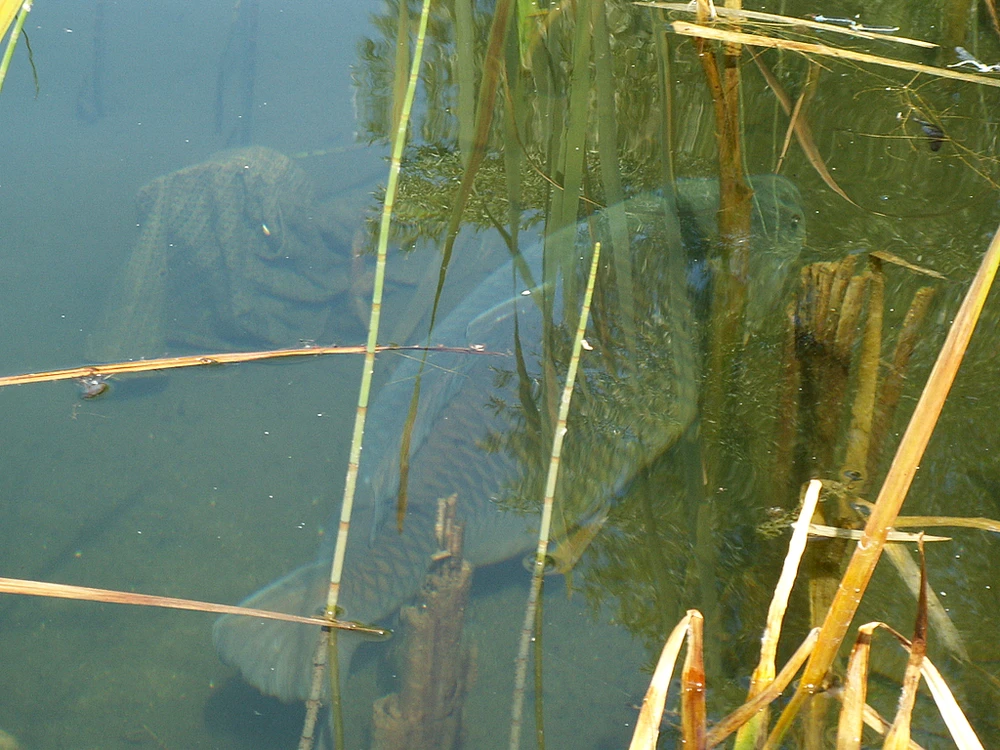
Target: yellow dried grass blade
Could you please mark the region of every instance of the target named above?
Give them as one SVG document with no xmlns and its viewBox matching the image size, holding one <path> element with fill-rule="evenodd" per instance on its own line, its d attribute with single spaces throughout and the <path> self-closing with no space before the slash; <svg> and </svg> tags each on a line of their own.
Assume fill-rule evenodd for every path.
<svg viewBox="0 0 1000 750">
<path fill-rule="evenodd" d="M 891 725 L 874 709 L 870 705 L 866 704 L 864 708 L 863 716 L 865 724 L 881 736 L 885 735 Z M 924 750 L 923 747 L 911 739 L 909 743 L 909 750 Z"/>
<path fill-rule="evenodd" d="M 962 750 L 982 750 L 982 745 L 940 674 L 929 658 L 924 655 L 921 661 L 920 674 L 926 682 L 934 700 L 957 746 Z M 866 703 L 864 707 L 864 722 L 870 727 L 880 734 L 886 734 L 891 728 L 888 722 Z M 883 622 L 872 622 L 859 628 L 859 632 L 863 630 L 871 632 L 878 628 L 886 629 L 908 652 L 911 646 L 909 640 Z M 909 739 L 907 744 L 900 747 L 907 747 L 911 750 L 919 750 L 921 746 Z"/>
<path fill-rule="evenodd" d="M 958 517 L 936 516 L 898 516 L 893 525 L 898 528 L 909 527 L 959 527 L 970 528 L 997 533 L 1000 533 L 1000 521 L 982 517 Z"/>
<path fill-rule="evenodd" d="M 717 17 L 743 19 L 808 28 L 860 38 L 899 43 L 926 48 L 936 48 L 940 45 L 922 40 L 875 32 L 868 32 L 811 20 L 763 12 L 726 7 L 714 9 L 712 21 Z M 640 2 L 635 5 L 660 8 L 684 12 L 692 12 L 692 3 Z"/>
<path fill-rule="evenodd" d="M 694 610 L 689 610 L 668 637 L 662 650 L 649 686 L 645 695 L 630 745 L 628 750 L 655 750 L 662 716 L 675 663 L 692 617 L 701 614 Z"/>
<path fill-rule="evenodd" d="M 752 676 L 748 699 L 756 697 L 774 680 L 777 650 L 783 619 L 807 541 L 809 526 L 808 520 L 813 517 L 822 486 L 820 480 L 812 479 L 808 484 L 800 512 L 788 548 L 781 573 L 770 603 L 762 639 L 760 660 Z M 736 749 L 756 747 L 758 734 L 766 731 L 768 713 L 763 710 L 740 729 L 736 739 Z"/>
<path fill-rule="evenodd" d="M 902 690 L 898 705 L 897 713 L 892 726 L 886 736 L 883 747 L 887 750 L 906 750 L 909 744 L 912 715 L 920 680 L 921 668 L 927 649 L 927 574 L 923 543 L 921 541 L 918 545 L 920 556 L 920 586 L 914 632 L 914 636 L 911 642 L 909 657 L 904 675 Z"/>
<path fill-rule="evenodd" d="M 822 628 L 821 636 L 794 697 L 787 707 L 769 741 L 775 746 L 789 726 L 805 695 L 813 693 L 821 688 L 852 620 L 880 556 L 888 530 L 895 520 L 929 440 L 962 360 L 1000 264 L 1000 229 L 997 230 L 957 313 L 886 476 L 875 507 L 841 581 Z"/>
<path fill-rule="evenodd" d="M 921 673 L 929 689 L 941 715 L 959 750 L 982 750 L 982 745 L 940 673 L 928 658 L 924 658 L 921 667 Z"/>
<path fill-rule="evenodd" d="M 19 36 L 32 6 L 32 0 L 25 0 L 17 3 L 15 7 L 11 8 L 8 0 L 4 0 L 5 4 L 0 9 L 3 15 L 0 19 L 4 21 L 3 31 L 0 35 L 1 40 L 13 21 L 13 16 L 7 17 L 13 11 L 16 15 L 16 19 L 13 23 L 13 28 L 10 33 L 0 62 L 0 89 L 2 89 L 17 42 Z"/>
<path fill-rule="evenodd" d="M 957 747 L 961 750 L 982 750 L 982 745 L 940 673 L 929 658 L 925 654 L 921 664 L 921 673 Z M 876 624 L 888 631 L 907 650 L 911 647 L 907 639 L 884 623 Z M 911 747 L 915 744 L 911 742 Z"/>
<path fill-rule="evenodd" d="M 849 659 L 842 697 L 843 703 L 838 721 L 837 750 L 860 750 L 866 701 L 869 658 L 873 631 L 880 623 L 869 623 L 859 628 L 857 637 Z"/>
<path fill-rule="evenodd" d="M 726 31 L 676 20 L 671 25 L 674 32 L 682 35 L 758 47 L 783 49 L 808 55 L 813 54 L 861 63 L 872 64 L 940 77 L 981 84 L 994 87 L 1000 87 L 1000 80 L 945 68 L 941 68 L 828 46 L 823 44 L 807 43 L 758 35 Z"/>
<path fill-rule="evenodd" d="M 848 529 L 819 524 L 809 523 L 808 528 L 809 535 L 814 537 L 833 538 L 839 538 L 859 540 L 863 537 L 863 531 L 856 529 Z M 925 535 L 921 532 L 903 532 L 890 530 L 887 535 L 886 542 L 916 542 L 921 536 L 925 542 L 939 542 L 950 541 L 951 537 L 933 536 Z"/>
<path fill-rule="evenodd" d="M 814 628 L 809 634 L 786 664 L 770 684 L 753 699 L 749 700 L 718 723 L 706 735 L 706 745 L 710 748 L 722 743 L 728 736 L 746 723 L 759 712 L 781 695 L 812 652 L 819 633 L 819 628 Z"/>
<path fill-rule="evenodd" d="M 0 40 L 6 35 L 16 15 L 22 4 L 23 0 L 0 0 Z"/>
<path fill-rule="evenodd" d="M 979 741 L 963 713 L 936 669 L 930 663 L 926 656 L 927 610 L 927 595 L 928 591 L 926 567 L 923 544 L 920 548 L 921 595 L 918 602 L 917 619 L 914 638 L 909 648 L 910 654 L 897 716 L 886 737 L 885 747 L 891 750 L 902 750 L 909 745 L 911 715 L 921 674 L 926 678 L 930 686 L 931 678 L 926 675 L 931 674 L 936 682 L 931 692 L 945 722 L 960 748 L 981 748 Z M 925 665 L 930 665 L 929 669 L 925 669 Z"/>
</svg>

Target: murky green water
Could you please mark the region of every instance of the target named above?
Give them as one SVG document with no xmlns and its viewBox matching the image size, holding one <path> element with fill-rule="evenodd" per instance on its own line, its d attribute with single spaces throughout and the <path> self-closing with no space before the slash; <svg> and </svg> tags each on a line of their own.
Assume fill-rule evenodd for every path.
<svg viewBox="0 0 1000 750">
<path fill-rule="evenodd" d="M 135 196 L 152 180 L 205 162 L 242 139 L 288 154 L 325 149 L 297 160 L 324 212 L 322 241 L 338 254 L 335 308 L 317 343 L 359 343 L 370 261 L 351 257 L 373 245 L 372 212 L 387 170 L 384 142 L 366 145 L 386 130 L 397 6 L 260 5 L 253 105 L 239 118 L 251 4 L 98 3 L 39 3 L 27 24 L 41 87 L 36 98 L 23 47 L 19 49 L 0 100 L 3 122 L 0 168 L 0 331 L 4 375 L 83 364 L 143 230 Z M 744 353 L 734 361 L 715 490 L 700 488 L 705 425 L 696 413 L 684 439 L 668 451 L 664 424 L 680 422 L 678 347 L 689 345 L 695 398 L 718 375 L 706 363 L 709 275 L 691 238 L 709 231 L 711 212 L 681 221 L 692 256 L 680 259 L 688 284 L 681 311 L 658 255 L 628 270 L 610 246 L 588 336 L 598 346 L 585 363 L 565 464 L 572 492 L 567 514 L 594 514 L 612 487 L 609 518 L 573 576 L 571 597 L 562 578 L 546 579 L 544 642 L 545 723 L 549 747 L 621 747 L 627 744 L 653 659 L 676 620 L 690 607 L 707 612 L 709 716 L 717 719 L 742 700 L 787 538 L 759 533 L 772 507 L 794 507 L 796 483 L 809 475 L 842 480 L 847 406 L 833 444 L 814 454 L 802 419 L 782 474 L 780 427 L 792 419 L 782 399 L 784 302 L 794 289 L 754 276 Z M 331 358 L 193 370 L 114 381 L 109 395 L 88 401 L 68 382 L 0 389 L 0 575 L 233 603 L 316 558 L 342 490 L 361 360 Z M 827 60 L 806 112 L 818 152 L 857 208 L 830 191 L 794 140 L 779 172 L 800 191 L 805 240 L 798 264 L 880 249 L 945 275 L 940 281 L 886 264 L 884 372 L 900 322 L 918 286 L 936 290 L 885 451 L 868 481 L 876 489 L 944 333 L 1000 217 L 994 187 L 997 89 Z M 549 229 L 547 252 L 573 266 L 572 224 L 587 208 L 565 199 L 549 182 L 575 185 L 598 203 L 661 188 L 668 152 L 681 196 L 717 173 L 712 106 L 691 40 L 671 35 L 669 52 L 657 51 L 650 13 L 609 3 L 611 90 L 597 66 L 576 95 L 569 62 L 545 69 L 540 44 L 556 59 L 582 45 L 566 12 L 530 43 L 535 67 L 510 74 L 498 100 L 519 102 L 512 122 L 499 104 L 487 155 L 441 299 L 441 320 L 509 255 L 497 224 L 524 250 Z M 302 708 L 261 696 L 215 655 L 209 615 L 4 596 L 0 598 L 0 726 L 30 748 L 272 748 L 297 743 Z M 421 340 L 436 282 L 437 251 L 462 166 L 456 147 L 472 136 L 459 122 L 470 92 L 450 10 L 433 15 L 427 79 L 420 95 L 400 210 L 402 253 L 391 252 L 383 341 Z M 551 353 L 527 352 L 528 396 L 513 365 L 477 366 L 469 382 L 495 389 L 489 418 L 518 426 L 486 440 L 459 409 L 414 468 L 417 487 L 479 482 L 507 505 L 533 506 L 547 449 L 524 410 L 562 377 L 567 339 L 555 332 Z M 998 517 L 996 311 L 991 299 L 903 513 Z M 996 743 L 996 539 L 983 531 L 958 530 L 928 552 L 930 578 L 970 657 L 966 664 L 953 657 L 932 623 L 929 654 L 948 679 L 986 746 Z M 529 578 L 518 556 L 476 573 L 465 632 L 476 650 L 476 678 L 466 700 L 466 748 L 507 745 L 514 658 Z M 957 24 L 942 3 L 788 4 L 765 9 L 803 17 L 807 12 L 901 26 L 900 34 L 967 48 L 986 64 L 1000 59 L 1000 46 L 985 17 Z M 759 72 L 745 56 L 742 123 L 747 174 L 774 172 L 788 123 Z M 397 689 L 398 655 L 393 647 L 367 643 L 354 654 L 345 709 L 349 747 L 367 747 L 373 698 Z M 284 236 L 307 237 L 313 218 L 260 203 L 250 186 L 228 221 L 247 221 L 262 257 L 287 279 L 297 269 L 281 260 Z M 233 315 L 189 305 L 162 316 L 163 349 L 190 351 L 199 321 L 230 349 L 259 345 Z M 911 633 L 915 602 L 893 569 L 882 562 L 857 622 L 880 619 Z M 903 659 L 886 643 L 876 663 L 871 702 L 891 715 Z M 770 50 L 762 58 L 794 99 L 806 84 L 806 60 Z M 776 202 L 759 206 L 754 247 L 773 247 L 788 225 Z M 954 54 L 855 41 L 855 48 L 933 65 L 953 63 Z M 794 594 L 782 653 L 789 653 L 809 628 L 805 587 Z M 666 55 L 672 87 L 672 148 L 664 149 L 657 68 Z M 523 458 L 523 481 L 497 485 L 487 448 Z M 930 701 L 920 697 L 917 741 L 946 747 Z M 578 271 L 562 276 L 555 320 L 576 313 Z M 469 333 L 486 330 L 509 309 L 490 302 Z M 483 49 L 491 8 L 477 8 L 472 35 Z M 220 133 L 215 126 L 219 62 L 226 72 Z M 284 288 L 267 293 L 299 306 L 321 304 Z M 577 135 L 586 134 L 586 175 L 572 156 Z M 511 237 L 511 195 L 521 199 L 519 236 Z M 200 261 L 165 267 L 179 285 Z M 603 120 L 610 90 L 618 109 L 614 134 Z M 581 130 L 575 119 L 580 95 L 592 107 Z M 677 715 L 667 713 L 664 743 L 672 745 Z M 375 372 L 378 387 L 391 377 L 388 356 Z M 314 330 L 272 345 L 302 346 Z M 168 246 L 188 236 L 175 227 L 163 235 Z M 600 147 L 617 138 L 617 165 Z M 477 465 L 464 476 L 461 450 Z M 939 144 L 921 121 L 944 131 Z M 605 55 L 597 28 L 592 54 Z M 518 167 L 521 187 L 503 180 Z M 632 237 L 653 235 L 632 221 Z M 529 718 L 523 744 L 535 742 Z"/>
</svg>

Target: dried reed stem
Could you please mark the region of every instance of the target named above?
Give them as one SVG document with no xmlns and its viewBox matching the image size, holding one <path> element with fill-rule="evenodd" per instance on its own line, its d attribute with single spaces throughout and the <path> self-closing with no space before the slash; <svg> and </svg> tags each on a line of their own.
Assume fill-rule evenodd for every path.
<svg viewBox="0 0 1000 750">
<path fill-rule="evenodd" d="M 807 43 L 766 36 L 727 31 L 675 20 L 671 25 L 674 32 L 682 35 L 759 47 L 784 49 L 805 54 L 814 54 L 861 63 L 880 65 L 913 72 L 996 87 L 1000 87 L 1000 79 L 989 78 L 983 75 L 970 74 L 946 68 L 941 68 L 863 53 L 820 44 Z"/>
<path fill-rule="evenodd" d="M 680 621 L 668 637 L 662 650 L 649 686 L 645 695 L 630 745 L 628 750 L 655 750 L 660 726 L 675 662 L 692 619 L 702 617 L 697 610 L 688 610 L 687 614 Z"/>
<path fill-rule="evenodd" d="M 812 479 L 808 484 L 778 582 L 774 590 L 761 640 L 761 652 L 759 662 L 753 673 L 748 694 L 748 702 L 762 693 L 775 681 L 777 648 L 789 599 L 807 543 L 809 524 L 818 502 L 822 484 L 818 479 Z M 734 747 L 738 750 L 757 747 L 759 737 L 765 733 L 769 715 L 767 710 L 763 709 L 740 728 Z"/>
<path fill-rule="evenodd" d="M 331 627 L 379 637 L 387 636 L 387 631 L 346 621 L 330 620 L 323 618 L 301 616 L 264 610 L 185 599 L 62 584 L 0 577 L 0 593 L 58 598 L 107 603 L 155 607 L 220 614 L 238 615 Z"/>
<path fill-rule="evenodd" d="M 887 534 L 902 505 L 952 385 L 1000 264 L 1000 228 L 998 228 L 955 318 L 900 443 L 862 537 L 857 545 L 822 626 L 819 642 L 807 666 L 797 691 L 768 740 L 766 747 L 776 748 L 804 698 L 821 690 L 881 554 Z"/>
<path fill-rule="evenodd" d="M 715 7 L 715 12 L 718 17 L 760 21 L 770 24 L 783 24 L 795 27 L 808 28 L 831 33 L 837 33 L 853 37 L 899 43 L 926 48 L 936 48 L 940 45 L 922 40 L 875 32 L 868 32 L 811 20 L 756 11 L 726 7 Z M 692 3 L 637 2 L 637 5 L 691 13 Z"/>
<path fill-rule="evenodd" d="M 367 346 L 355 345 L 351 346 L 312 346 L 299 348 L 228 353 L 218 353 L 159 358 L 100 365 L 88 365 L 70 368 L 0 377 L 0 387 L 92 377 L 108 377 L 120 374 L 132 374 L 194 367 L 244 363 L 284 358 L 352 354 L 363 354 L 367 352 Z M 473 354 L 483 354 L 488 353 L 481 349 L 457 347 L 406 345 L 380 345 L 375 347 L 375 353 L 387 351 L 410 351 L 459 352 Z"/>
</svg>

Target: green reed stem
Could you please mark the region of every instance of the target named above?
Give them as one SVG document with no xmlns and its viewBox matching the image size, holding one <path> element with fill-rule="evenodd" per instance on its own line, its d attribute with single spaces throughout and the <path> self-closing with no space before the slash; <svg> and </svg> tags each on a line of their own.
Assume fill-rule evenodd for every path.
<svg viewBox="0 0 1000 750">
<path fill-rule="evenodd" d="M 355 421 L 341 515 L 331 573 L 331 584 L 327 602 L 327 616 L 331 616 L 336 609 L 357 480 L 362 442 L 373 373 L 381 312 L 389 231 L 410 114 L 415 93 L 429 13 L 430 0 L 424 0 L 410 77 L 394 142 L 380 226 L 370 323 Z"/>
<path fill-rule="evenodd" d="M 588 280 L 559 409 L 554 435 L 539 531 L 539 536 L 519 648 L 515 663 L 515 686 L 513 698 L 510 750 L 519 749 L 528 656 L 535 626 L 535 614 L 541 588 L 544 571 L 563 441 L 567 428 L 568 414 L 579 363 L 583 340 L 587 325 L 600 254 L 601 245 L 598 241 L 594 246 Z M 542 699 L 539 692 L 535 700 Z"/>
<path fill-rule="evenodd" d="M 0 65 L 0 90 L 2 90 L 3 85 L 16 44 L 17 40 L 21 33 L 28 14 L 31 10 L 32 4 L 31 0 L 27 0 L 21 7 L 18 13 L 17 18 L 11 31 Z"/>
<path fill-rule="evenodd" d="M 572 55 L 572 67 L 566 111 L 565 132 L 550 175 L 562 175 L 562 188 L 554 189 L 546 229 L 545 256 L 543 266 L 543 280 L 548 284 L 556 278 L 559 268 L 563 274 L 565 305 L 571 304 L 577 297 L 575 274 L 571 272 L 576 260 L 572 247 L 575 234 L 561 231 L 564 227 L 575 225 L 578 219 L 587 147 L 587 132 L 591 97 L 593 90 L 590 65 L 592 41 L 592 7 L 599 0 L 581 0 L 575 5 L 576 23 L 574 29 Z M 567 307 L 565 319 L 571 314 Z"/>
<path fill-rule="evenodd" d="M 397 124 L 380 226 L 376 268 L 369 328 L 348 467 L 345 482 L 341 514 L 332 564 L 326 610 L 326 618 L 333 619 L 337 609 L 358 474 L 361 450 L 375 360 L 381 312 L 390 224 L 397 189 L 402 156 L 419 73 L 430 8 L 430 0 L 423 1 L 418 33 L 407 87 L 399 120 Z M 336 639 L 330 639 L 330 663 L 331 695 L 336 696 L 339 691 L 336 675 Z M 336 715 L 337 747 L 343 747 L 342 722 Z"/>
<path fill-rule="evenodd" d="M 604 200 L 607 210 L 613 263 L 621 307 L 620 319 L 628 353 L 635 352 L 635 312 L 631 254 L 618 154 L 617 120 L 614 79 L 614 59 L 611 52 L 604 0 L 596 0 L 593 4 L 593 42 L 598 134 L 598 149 Z"/>
<path fill-rule="evenodd" d="M 476 92 L 475 30 L 472 0 L 454 0 L 455 35 L 456 47 L 457 109 L 459 132 L 458 144 L 463 166 L 468 167 L 472 152 L 475 138 Z"/>
</svg>

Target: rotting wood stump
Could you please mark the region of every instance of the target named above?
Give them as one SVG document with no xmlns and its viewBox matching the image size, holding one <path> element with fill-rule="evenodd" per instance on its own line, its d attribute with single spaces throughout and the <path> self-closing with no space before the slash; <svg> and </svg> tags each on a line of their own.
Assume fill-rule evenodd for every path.
<svg viewBox="0 0 1000 750">
<path fill-rule="evenodd" d="M 462 715 L 465 692 L 474 675 L 474 652 L 462 642 L 465 609 L 471 584 L 472 566 L 461 558 L 462 527 L 454 521 L 457 496 L 440 500 L 436 530 L 440 551 L 434 555 L 435 564 L 427 576 L 421 594 L 422 605 L 404 607 L 400 616 L 405 632 L 404 640 L 401 690 L 377 700 L 373 709 L 373 750 L 450 750 L 459 744 L 462 733 Z"/>
</svg>

